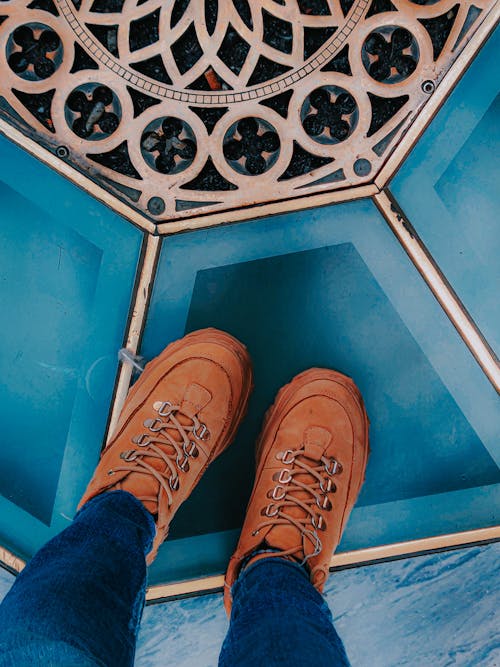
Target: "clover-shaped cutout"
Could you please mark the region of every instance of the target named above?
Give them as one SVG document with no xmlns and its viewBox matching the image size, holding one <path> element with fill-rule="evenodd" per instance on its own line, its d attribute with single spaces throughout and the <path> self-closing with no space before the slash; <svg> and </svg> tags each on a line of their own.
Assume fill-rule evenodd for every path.
<svg viewBox="0 0 500 667">
<path fill-rule="evenodd" d="M 418 44 L 412 34 L 405 28 L 393 26 L 385 26 L 369 34 L 362 47 L 362 59 L 366 69 L 370 76 L 379 82 L 393 84 L 407 79 L 416 69 L 419 58 Z"/>
<path fill-rule="evenodd" d="M 197 147 L 195 137 L 191 127 L 184 121 L 175 117 L 169 116 L 154 120 L 145 129 L 141 138 L 141 152 L 147 163 L 158 172 L 166 174 L 175 174 L 185 170 L 193 163 L 197 152 Z"/>
<path fill-rule="evenodd" d="M 62 62 L 63 49 L 61 39 L 53 29 L 43 24 L 37 23 L 30 23 L 17 27 L 8 39 L 6 51 L 8 64 L 11 70 L 22 79 L 35 81 L 50 78 Z"/>
<path fill-rule="evenodd" d="M 346 140 L 352 133 L 357 125 L 358 109 L 355 99 L 352 94 L 342 88 L 335 86 L 326 86 L 316 89 L 311 92 L 304 102 L 301 115 L 302 123 L 305 132 L 313 139 L 319 143 L 328 144 L 334 144 Z"/>
<path fill-rule="evenodd" d="M 65 107 L 66 120 L 74 133 L 81 138 L 88 140 L 100 140 L 108 137 L 117 129 L 120 122 L 121 108 L 117 97 L 113 91 L 105 85 L 93 84 L 85 84 L 73 90 L 67 99 Z"/>
<path fill-rule="evenodd" d="M 280 150 L 280 140 L 277 132 L 271 124 L 261 118 L 247 117 L 236 122 L 229 128 L 224 137 L 223 150 L 224 155 L 231 167 L 240 173 L 253 176 L 263 174 L 272 167 L 276 161 Z"/>
</svg>

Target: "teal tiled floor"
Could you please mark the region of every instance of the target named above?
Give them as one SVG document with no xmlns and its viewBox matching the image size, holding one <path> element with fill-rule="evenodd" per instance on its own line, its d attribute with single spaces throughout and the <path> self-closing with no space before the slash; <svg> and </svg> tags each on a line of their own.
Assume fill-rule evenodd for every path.
<svg viewBox="0 0 500 667">
<path fill-rule="evenodd" d="M 498 524 L 500 410 L 498 396 L 371 200 L 360 201 L 169 237 L 164 240 L 141 352 L 148 359 L 188 330 L 217 325 L 240 337 L 248 346 L 255 363 L 256 388 L 247 419 L 233 447 L 211 469 L 175 519 L 171 536 L 151 570 L 151 584 L 222 572 L 236 540 L 253 476 L 253 447 L 263 413 L 280 386 L 309 365 L 332 366 L 354 377 L 365 397 L 372 424 L 372 450 L 366 483 L 340 547 L 348 550 Z M 0 137 L 0 306 L 3 312 L 0 402 L 0 422 L 9 446 L 0 452 L 0 544 L 26 558 L 69 522 L 100 453 L 117 369 L 116 353 L 123 343 L 143 234 L 4 139 Z M 497 35 L 488 43 L 391 185 L 440 267 L 492 344 L 499 326 L 496 294 L 498 246 L 496 188 L 492 178 L 496 117 L 498 113 L 497 90 L 486 73 L 496 66 Z"/>
</svg>

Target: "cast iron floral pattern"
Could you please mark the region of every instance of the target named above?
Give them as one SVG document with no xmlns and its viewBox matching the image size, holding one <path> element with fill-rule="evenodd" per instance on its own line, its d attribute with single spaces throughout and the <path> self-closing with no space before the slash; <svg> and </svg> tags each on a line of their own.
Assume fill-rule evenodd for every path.
<svg viewBox="0 0 500 667">
<path fill-rule="evenodd" d="M 120 0 L 18 0 L 0 3 L 0 100 L 0 116 L 120 200 L 143 216 L 145 225 L 258 205 L 337 189 L 346 190 L 372 182 L 484 17 L 493 7 L 493 0 L 414 0 L 395 3 L 388 0 L 158 0 L 124 2 Z"/>
</svg>

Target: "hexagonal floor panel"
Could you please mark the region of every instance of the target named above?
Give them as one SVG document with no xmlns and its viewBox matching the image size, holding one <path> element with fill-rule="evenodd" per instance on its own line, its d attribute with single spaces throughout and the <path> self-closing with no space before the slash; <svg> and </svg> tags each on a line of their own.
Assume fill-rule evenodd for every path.
<svg viewBox="0 0 500 667">
<path fill-rule="evenodd" d="M 164 241 L 141 352 L 149 359 L 160 352 L 166 343 L 200 327 L 215 326 L 231 332 L 247 345 L 254 363 L 255 389 L 247 416 L 233 446 L 213 465 L 175 519 L 168 539 L 151 569 L 150 583 L 221 573 L 231 553 L 253 484 L 254 446 L 263 416 L 278 389 L 296 374 L 311 366 L 332 367 L 353 377 L 362 392 L 371 421 L 371 454 L 365 483 L 342 542 L 340 550 L 366 548 L 495 523 L 498 518 L 492 509 L 498 497 L 500 414 L 497 395 L 399 245 L 373 203 L 366 200 L 239 225 L 237 232 L 222 228 L 170 237 Z"/>
</svg>

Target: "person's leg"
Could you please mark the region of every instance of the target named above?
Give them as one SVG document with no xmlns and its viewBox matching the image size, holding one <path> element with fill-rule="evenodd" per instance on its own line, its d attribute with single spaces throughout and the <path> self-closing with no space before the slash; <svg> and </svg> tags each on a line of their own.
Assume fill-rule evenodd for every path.
<svg viewBox="0 0 500 667">
<path fill-rule="evenodd" d="M 334 628 L 330 609 L 322 596 L 312 585 L 304 569 L 297 564 L 278 558 L 266 558 L 258 561 L 248 567 L 240 576 L 234 586 L 230 626 L 220 654 L 219 667 L 253 667 L 258 664 L 270 667 L 348 667 L 349 663 L 342 642 Z"/>
<path fill-rule="evenodd" d="M 135 497 L 123 491 L 115 491 L 97 496 L 84 505 L 71 525 L 42 548 L 19 575 L 0 607 L 0 667 L 72 666 L 118 665 L 122 667 L 133 666 L 136 637 L 145 599 L 146 571 L 145 556 L 150 550 L 155 533 L 154 518 Z"/>
<path fill-rule="evenodd" d="M 364 479 L 368 453 L 368 420 L 361 396 L 353 381 L 339 373 L 325 369 L 312 369 L 299 375 L 280 391 L 273 406 L 267 413 L 256 450 L 257 467 L 255 482 L 237 548 L 230 561 L 226 575 L 224 597 L 226 609 L 231 615 L 230 629 L 220 657 L 220 667 L 245 667 L 251 664 L 264 664 L 268 667 L 295 667 L 343 666 L 348 664 L 342 645 L 333 627 L 331 615 L 321 593 L 328 576 L 330 559 L 337 546 Z"/>
<path fill-rule="evenodd" d="M 107 667 L 126 667 L 133 662 L 136 634 L 144 602 L 146 564 L 152 562 L 167 535 L 171 520 L 182 503 L 190 494 L 210 463 L 228 447 L 245 412 L 252 383 L 250 359 L 243 345 L 228 334 L 212 329 L 192 333 L 170 345 L 148 365 L 129 393 L 112 439 L 104 452 L 79 506 L 80 510 L 73 524 L 45 546 L 22 572 L 1 606 L 0 666 L 30 667 L 103 665 Z"/>
</svg>

